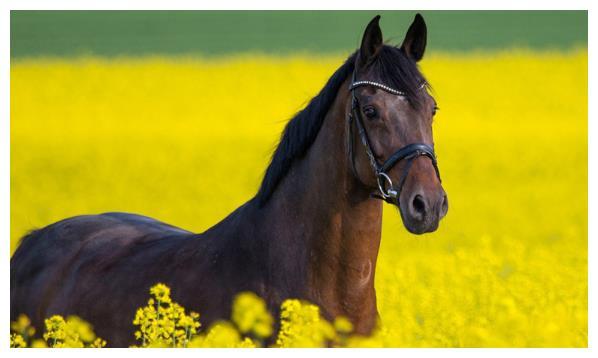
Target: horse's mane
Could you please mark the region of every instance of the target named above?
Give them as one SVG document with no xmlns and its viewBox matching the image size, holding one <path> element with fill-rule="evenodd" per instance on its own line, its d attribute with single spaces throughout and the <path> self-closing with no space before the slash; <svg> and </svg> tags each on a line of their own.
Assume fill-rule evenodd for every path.
<svg viewBox="0 0 598 358">
<path fill-rule="evenodd" d="M 342 83 L 353 73 L 358 52 L 354 52 L 341 67 L 336 70 L 319 93 L 300 111 L 288 122 L 283 132 L 278 146 L 272 156 L 271 162 L 266 171 L 259 190 L 255 198 L 259 206 L 263 206 L 268 200 L 280 182 L 287 173 L 296 159 L 302 158 L 315 140 L 328 111 L 336 97 Z M 376 57 L 369 66 L 377 80 L 404 92 L 412 105 L 419 106 L 419 97 L 418 91 L 422 83 L 426 83 L 424 78 L 413 61 L 406 56 L 402 49 L 394 46 L 384 45 Z"/>
</svg>

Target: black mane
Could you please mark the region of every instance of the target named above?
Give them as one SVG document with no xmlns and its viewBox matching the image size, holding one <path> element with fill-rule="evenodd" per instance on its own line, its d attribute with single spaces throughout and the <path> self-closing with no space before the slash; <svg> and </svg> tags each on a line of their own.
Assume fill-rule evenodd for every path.
<svg viewBox="0 0 598 358">
<path fill-rule="evenodd" d="M 263 206 L 268 200 L 295 160 L 303 157 L 316 138 L 324 119 L 338 92 L 342 83 L 353 73 L 358 52 L 354 52 L 345 62 L 331 77 L 318 95 L 313 98 L 304 109 L 297 113 L 287 124 L 282 134 L 279 144 L 272 157 L 271 162 L 267 169 L 256 197 L 259 206 Z M 368 66 L 376 77 L 376 80 L 404 92 L 411 104 L 417 107 L 419 103 L 419 89 L 423 83 L 427 84 L 423 76 L 418 69 L 414 61 L 407 57 L 402 49 L 394 46 L 384 45 L 374 61 Z"/>
<path fill-rule="evenodd" d="M 394 46 L 384 45 L 370 66 L 377 81 L 401 91 L 405 93 L 408 101 L 417 109 L 421 103 L 421 93 L 422 84 L 425 88 L 429 88 L 429 85 L 413 60 L 406 55 L 402 49 Z"/>
</svg>

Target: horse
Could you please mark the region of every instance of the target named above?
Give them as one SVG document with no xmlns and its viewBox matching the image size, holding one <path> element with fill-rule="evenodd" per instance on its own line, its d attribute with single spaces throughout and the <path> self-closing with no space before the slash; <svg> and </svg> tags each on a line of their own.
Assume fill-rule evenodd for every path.
<svg viewBox="0 0 598 358">
<path fill-rule="evenodd" d="M 44 318 L 54 315 L 77 315 L 91 323 L 99 336 L 107 340 L 109 346 L 124 347 L 135 343 L 132 322 L 137 308 L 145 305 L 149 288 L 160 281 L 169 286 L 174 300 L 186 308 L 200 312 L 203 326 L 230 317 L 233 297 L 243 291 L 252 291 L 264 299 L 271 314 L 277 315 L 284 300 L 290 298 L 307 300 L 319 306 L 324 317 L 330 319 L 343 315 L 353 323 L 355 334 L 370 335 L 378 319 L 374 281 L 381 234 L 383 201 L 397 208 L 406 229 L 415 235 L 435 231 L 448 209 L 448 198 L 442 186 L 434 149 L 432 123 L 437 106 L 429 90 L 430 86 L 417 66 L 425 52 L 427 28 L 422 15 L 416 14 L 400 47 L 384 44 L 378 15 L 365 28 L 359 48 L 334 72 L 320 92 L 287 123 L 256 195 L 209 229 L 198 234 L 141 215 L 113 212 L 68 218 L 31 232 L 24 236 L 10 263 L 11 321 L 21 314 L 27 314 L 35 326 L 43 327 Z"/>
</svg>

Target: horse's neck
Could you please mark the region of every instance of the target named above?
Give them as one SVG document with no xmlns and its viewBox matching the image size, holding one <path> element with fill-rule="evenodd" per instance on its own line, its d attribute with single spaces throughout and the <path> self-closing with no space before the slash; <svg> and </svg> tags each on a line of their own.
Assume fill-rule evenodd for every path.
<svg viewBox="0 0 598 358">
<path fill-rule="evenodd" d="M 343 315 L 351 318 L 358 333 L 368 333 L 374 324 L 377 316 L 374 286 L 374 275 L 381 233 L 382 206 L 380 201 L 369 198 L 369 193 L 351 174 L 346 147 L 346 123 L 344 115 L 348 97 L 341 93 L 337 98 L 326 118 L 316 140 L 304 158 L 293 165 L 268 204 L 275 221 L 270 223 L 277 228 L 272 231 L 280 233 L 275 246 L 287 252 L 292 251 L 291 255 L 280 255 L 285 259 L 280 264 L 300 272 L 307 280 L 306 298 L 322 306 L 325 313 L 331 316 Z"/>
</svg>

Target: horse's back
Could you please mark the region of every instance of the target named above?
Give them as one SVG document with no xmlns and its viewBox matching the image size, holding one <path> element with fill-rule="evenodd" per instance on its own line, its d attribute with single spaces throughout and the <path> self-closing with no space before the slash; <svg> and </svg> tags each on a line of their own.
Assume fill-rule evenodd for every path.
<svg viewBox="0 0 598 358">
<path fill-rule="evenodd" d="M 99 271 L 112 265 L 116 265 L 144 245 L 151 245 L 160 242 L 187 240 L 195 236 L 190 232 L 145 216 L 125 213 L 107 213 L 96 215 L 85 215 L 68 218 L 31 232 L 24 237 L 11 259 L 11 320 L 15 319 L 17 315 L 23 313 L 33 318 L 34 323 L 41 324 L 41 320 L 62 296 L 68 295 L 71 291 L 68 286 L 78 281 L 73 275 L 84 276 L 84 272 L 91 270 Z"/>
<path fill-rule="evenodd" d="M 35 327 L 43 327 L 44 319 L 56 313 L 63 316 L 76 315 L 91 323 L 99 336 L 107 340 L 111 346 L 122 347 L 134 343 L 134 328 L 132 324 L 136 310 L 147 303 L 149 288 L 159 282 L 168 285 L 176 302 L 189 309 L 202 313 L 202 323 L 208 325 L 216 320 L 229 318 L 233 296 L 243 290 L 263 294 L 266 270 L 254 253 L 262 247 L 251 229 L 251 220 L 241 220 L 241 210 L 246 214 L 249 206 L 244 205 L 212 228 L 198 235 L 144 216 L 124 213 L 110 213 L 69 218 L 32 232 L 25 237 L 11 259 L 11 319 L 22 313 L 28 315 Z"/>
<path fill-rule="evenodd" d="M 120 224 L 132 226 L 149 231 L 155 231 L 163 233 L 184 234 L 191 234 L 191 232 L 146 216 L 135 214 L 119 212 L 111 212 L 102 214 L 98 215 L 99 216 L 109 218 L 118 221 Z"/>
</svg>

